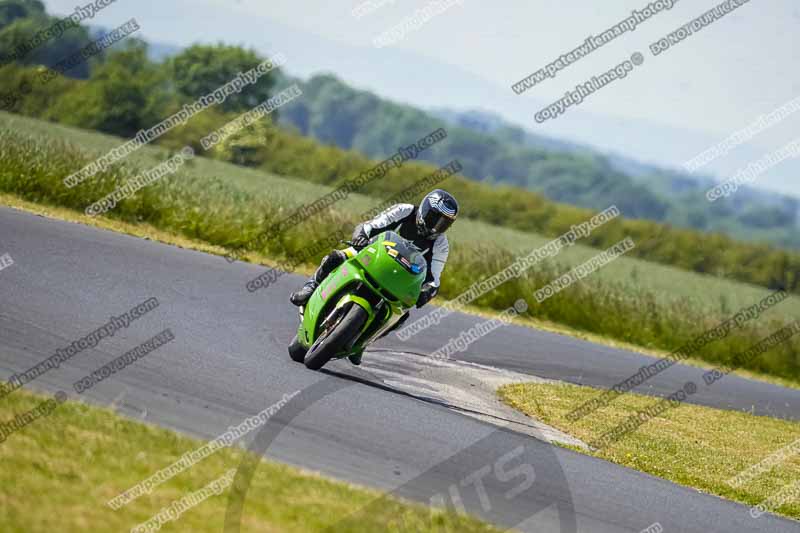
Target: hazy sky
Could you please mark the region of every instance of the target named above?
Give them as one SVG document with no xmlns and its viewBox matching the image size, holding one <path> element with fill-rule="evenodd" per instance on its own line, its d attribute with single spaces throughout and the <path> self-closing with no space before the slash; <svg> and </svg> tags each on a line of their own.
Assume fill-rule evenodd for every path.
<svg viewBox="0 0 800 533">
<path fill-rule="evenodd" d="M 585 135 L 566 119 L 536 125 L 528 110 L 515 116 L 514 108 L 491 101 L 475 101 L 472 94 L 437 78 L 437 72 L 411 73 L 403 84 L 375 73 L 392 66 L 352 60 L 358 51 L 383 54 L 393 62 L 396 52 L 456 67 L 518 99 L 549 103 L 563 96 L 565 91 L 608 69 L 637 51 L 644 53 L 646 63 L 622 81 L 593 95 L 582 104 L 579 111 L 619 119 L 634 119 L 663 126 L 694 130 L 720 139 L 800 94 L 800 38 L 800 3 L 796 0 L 753 0 L 656 58 L 651 55 L 647 46 L 718 4 L 720 0 L 683 0 L 585 58 L 521 96 L 513 95 L 510 85 L 631 14 L 631 10 L 645 8 L 649 0 L 610 0 L 587 2 L 505 0 L 493 2 L 462 0 L 393 46 L 392 52 L 374 49 L 372 39 L 431 0 L 394 0 L 361 18 L 352 17 L 351 10 L 364 0 L 329 1 L 262 0 L 119 0 L 99 15 L 93 23 L 114 27 L 134 15 L 148 40 L 183 45 L 198 41 L 243 44 L 265 52 L 282 51 L 289 57 L 288 72 L 303 76 L 323 70 L 333 71 L 354 85 L 425 107 L 483 108 L 496 111 L 535 132 L 586 141 L 598 138 Z M 761 149 L 774 150 L 792 140 L 800 122 L 800 113 L 760 138 Z M 77 0 L 47 0 L 50 10 L 63 15 L 73 10 Z M 337 43 L 337 48 L 324 46 L 325 41 Z M 339 44 L 355 53 L 342 53 Z M 407 63 L 397 64 L 398 69 L 410 68 Z"/>
<path fill-rule="evenodd" d="M 742 115 L 755 115 L 800 95 L 800 3 L 796 0 L 753 0 L 662 56 L 650 58 L 646 75 L 626 79 L 624 90 L 605 91 L 585 106 L 602 112 L 627 117 L 636 117 L 679 126 L 691 121 L 709 131 L 724 133 L 741 126 Z M 504 0 L 493 2 L 464 0 L 396 45 L 465 69 L 504 88 L 576 46 L 590 34 L 599 33 L 649 2 L 641 0 L 550 1 Z M 397 0 L 366 17 L 356 20 L 336 5 L 357 5 L 361 2 L 318 2 L 272 1 L 268 7 L 255 0 L 242 0 L 238 5 L 241 12 L 273 16 L 284 23 L 359 46 L 370 46 L 372 37 L 428 2 Z M 683 0 L 638 27 L 530 92 L 549 101 L 563 96 L 564 90 L 611 66 L 634 51 L 646 52 L 649 44 L 717 4 L 718 0 Z M 213 4 L 231 5 L 225 0 Z M 315 5 L 313 9 L 297 7 Z"/>
</svg>

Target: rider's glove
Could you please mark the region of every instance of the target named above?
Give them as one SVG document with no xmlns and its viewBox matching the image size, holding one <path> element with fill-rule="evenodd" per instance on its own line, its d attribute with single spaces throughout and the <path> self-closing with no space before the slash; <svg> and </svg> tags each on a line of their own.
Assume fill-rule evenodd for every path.
<svg viewBox="0 0 800 533">
<path fill-rule="evenodd" d="M 426 283 L 422 286 L 419 297 L 416 303 L 416 308 L 421 308 L 437 295 L 438 291 L 438 287 L 434 286 L 430 283 Z"/>
<path fill-rule="evenodd" d="M 355 229 L 351 241 L 353 247 L 360 250 L 368 245 L 369 241 L 369 237 L 366 232 L 363 224 L 359 224 Z"/>
</svg>

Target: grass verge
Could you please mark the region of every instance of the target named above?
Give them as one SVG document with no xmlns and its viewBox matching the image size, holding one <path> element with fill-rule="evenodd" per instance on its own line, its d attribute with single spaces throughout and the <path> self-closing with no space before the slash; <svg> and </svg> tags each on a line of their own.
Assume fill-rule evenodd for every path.
<svg viewBox="0 0 800 533">
<path fill-rule="evenodd" d="M 160 428 L 129 420 L 105 409 L 66 400 L 49 415 L 36 420 L 0 443 L 0 523 L 4 532 L 81 532 L 89 530 L 125 531 L 148 520 L 173 502 L 201 489 L 239 465 L 246 451 L 236 448 L 224 448 L 145 495 L 116 511 L 107 506 L 107 501 L 202 445 L 200 441 Z M 400 523 L 417 531 L 493 532 L 497 530 L 473 518 L 431 509 L 269 461 L 262 460 L 254 475 L 244 508 L 242 531 L 277 532 L 323 531 L 335 524 L 335 531 L 400 531 Z M 161 531 L 222 532 L 229 488 L 185 511 L 176 521 L 166 523 Z M 4 422 L 39 405 L 46 397 L 20 390 L 4 398 L 0 406 L 0 419 Z M 370 505 L 370 513 L 358 513 L 358 520 L 344 520 L 347 516 L 378 498 L 382 505 Z"/>
<path fill-rule="evenodd" d="M 800 438 L 800 423 L 688 404 L 683 404 L 652 419 L 628 435 L 600 450 L 576 450 L 686 486 L 738 502 L 753 506 L 779 493 L 782 489 L 800 481 L 800 455 L 792 455 L 743 484 L 731 483 L 733 477 Z M 586 442 L 592 442 L 639 411 L 657 402 L 653 397 L 630 393 L 619 397 L 611 404 L 576 422 L 567 421 L 567 413 L 599 393 L 597 389 L 569 384 L 516 384 L 502 387 L 498 392 L 501 399 L 513 407 Z M 800 520 L 800 501 L 789 500 L 771 512 Z"/>
</svg>

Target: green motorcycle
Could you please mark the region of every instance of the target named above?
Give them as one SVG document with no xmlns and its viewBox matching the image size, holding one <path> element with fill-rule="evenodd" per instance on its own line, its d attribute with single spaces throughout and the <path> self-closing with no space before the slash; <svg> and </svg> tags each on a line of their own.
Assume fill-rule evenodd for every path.
<svg viewBox="0 0 800 533">
<path fill-rule="evenodd" d="M 410 242 L 390 230 L 372 238 L 359 253 L 352 248 L 345 249 L 348 259 L 332 272 L 317 288 L 304 307 L 299 307 L 300 323 L 296 336 L 287 349 L 292 361 L 304 363 L 308 369 L 318 370 L 331 360 L 359 354 L 372 342 L 388 332 L 417 301 L 427 274 L 427 264 L 420 250 Z"/>
</svg>

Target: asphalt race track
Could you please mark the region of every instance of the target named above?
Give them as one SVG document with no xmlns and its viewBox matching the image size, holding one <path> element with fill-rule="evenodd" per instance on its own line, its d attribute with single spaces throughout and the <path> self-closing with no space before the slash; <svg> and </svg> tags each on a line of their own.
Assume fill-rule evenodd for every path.
<svg viewBox="0 0 800 533">
<path fill-rule="evenodd" d="M 9 252 L 15 263 L 0 272 L 0 378 L 25 370 L 150 297 L 158 298 L 161 306 L 28 385 L 36 390 L 62 390 L 75 399 L 74 381 L 169 327 L 176 339 L 84 394 L 86 400 L 113 406 L 122 414 L 210 439 L 289 394 L 300 391 L 248 444 L 271 458 L 424 502 L 438 502 L 464 509 L 499 525 L 537 532 L 639 532 L 658 521 L 666 532 L 800 532 L 799 523 L 768 515 L 753 520 L 746 507 L 552 445 L 516 431 L 467 416 L 447 404 L 398 390 L 366 353 L 362 369 L 337 361 L 318 374 L 290 361 L 284 349 L 296 329 L 296 313 L 286 297 L 301 280 L 299 276 L 285 275 L 272 287 L 249 294 L 244 285 L 264 268 L 101 230 L 0 208 L 0 255 Z M 480 340 L 458 357 L 465 361 L 553 379 L 609 387 L 654 359 L 528 328 L 509 326 Z M 702 386 L 691 400 L 701 404 L 796 419 L 800 413 L 800 392 L 730 376 L 710 388 L 702 385 L 701 370 L 677 365 L 646 382 L 638 391 L 658 395 L 669 394 L 691 379 Z M 456 314 L 403 344 L 396 337 L 381 342 L 379 348 L 421 354 L 431 353 L 480 319 Z M 231 498 L 226 532 L 237 530 L 235 498 Z M 397 381 L 416 379 L 396 366 Z"/>
</svg>

